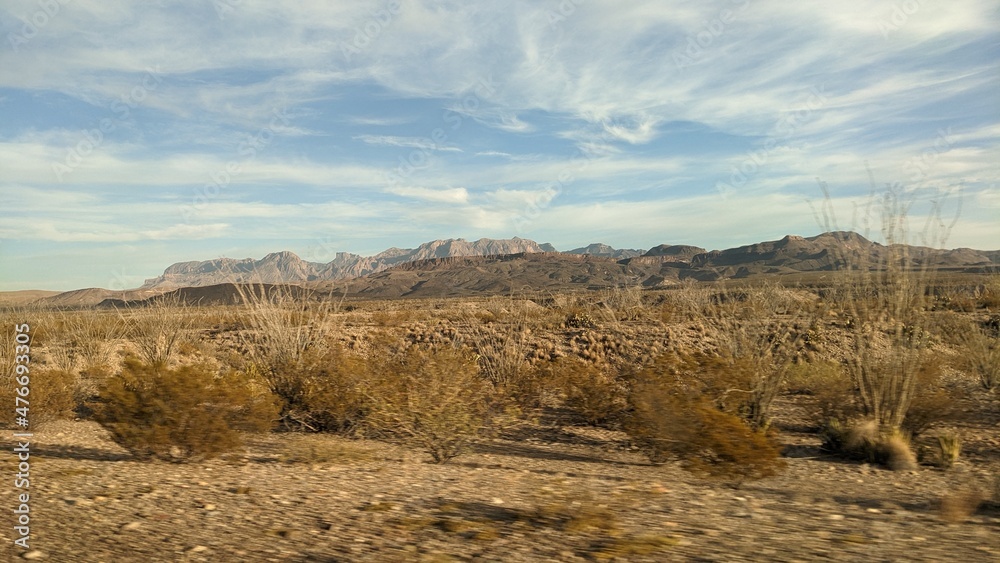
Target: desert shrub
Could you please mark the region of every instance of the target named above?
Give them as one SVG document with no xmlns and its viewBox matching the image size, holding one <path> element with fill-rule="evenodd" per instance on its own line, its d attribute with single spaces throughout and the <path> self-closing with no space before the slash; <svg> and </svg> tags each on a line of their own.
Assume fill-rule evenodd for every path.
<svg viewBox="0 0 1000 563">
<path fill-rule="evenodd" d="M 622 382 L 618 379 L 610 366 L 589 362 L 576 358 L 562 358 L 543 366 L 539 377 L 547 388 L 555 390 L 560 396 L 563 405 L 580 415 L 590 424 L 600 424 L 616 419 L 626 408 L 626 390 Z"/>
<path fill-rule="evenodd" d="M 246 362 L 242 370 L 255 379 L 259 378 L 276 397 L 280 406 L 279 424 L 286 430 L 304 430 L 314 432 L 328 431 L 346 433 L 355 430 L 366 412 L 366 401 L 363 387 L 367 369 L 363 359 L 336 346 L 309 348 L 294 358 L 285 358 L 271 364 L 264 364 L 253 361 Z"/>
<path fill-rule="evenodd" d="M 261 379 L 281 403 L 280 421 L 285 428 L 315 431 L 352 429 L 360 414 L 361 394 L 356 384 L 362 366 L 356 358 L 331 344 L 334 327 L 330 318 L 339 305 L 328 297 L 280 286 L 251 285 L 239 287 L 247 328 L 238 334 L 244 353 L 242 370 Z"/>
<path fill-rule="evenodd" d="M 900 428 L 915 437 L 925 432 L 935 424 L 958 420 L 964 416 L 959 404 L 960 392 L 958 388 L 950 388 L 944 385 L 941 379 L 941 363 L 936 359 L 929 359 L 923 362 L 915 375 L 916 383 L 911 402 Z"/>
<path fill-rule="evenodd" d="M 788 385 L 790 389 L 812 397 L 812 418 L 819 424 L 831 419 L 846 420 L 860 416 L 861 408 L 857 401 L 853 384 L 840 363 L 830 361 L 801 362 L 790 368 Z"/>
<path fill-rule="evenodd" d="M 961 367 L 978 378 L 981 385 L 988 390 L 993 390 L 1000 387 L 1000 338 L 990 334 L 988 330 L 978 325 L 973 325 L 960 332 Z"/>
<path fill-rule="evenodd" d="M 59 370 L 37 370 L 31 373 L 31 416 L 32 422 L 40 422 L 71 417 L 76 406 L 75 391 L 77 384 L 77 378 L 73 373 Z"/>
<path fill-rule="evenodd" d="M 565 319 L 564 323 L 566 327 L 573 328 L 596 328 L 597 324 L 590 315 L 586 311 L 579 309 L 568 314 Z"/>
<path fill-rule="evenodd" d="M 369 360 L 372 366 L 371 381 L 366 391 L 371 408 L 365 420 L 365 426 L 374 434 L 417 446 L 428 452 L 436 463 L 444 463 L 462 453 L 490 428 L 495 406 L 491 399 L 491 384 L 481 376 L 475 360 L 466 353 L 453 348 L 425 349 L 414 347 L 399 356 Z"/>
<path fill-rule="evenodd" d="M 61 338 L 49 345 L 50 351 L 57 347 L 64 349 L 68 357 L 63 362 L 62 368 L 72 371 L 78 366 L 83 370 L 109 367 L 113 363 L 112 358 L 115 342 L 124 335 L 125 328 L 120 315 L 101 311 L 83 310 L 72 312 L 60 312 L 61 320 Z"/>
<path fill-rule="evenodd" d="M 854 386 L 866 418 L 875 421 L 880 428 L 900 429 L 918 389 L 918 375 L 928 355 L 933 292 L 928 289 L 932 271 L 927 260 L 921 260 L 918 248 L 911 245 L 907 216 L 915 203 L 912 194 L 904 191 L 896 184 L 888 184 L 881 194 L 869 169 L 872 186 L 870 198 L 862 209 L 867 226 L 877 215 L 881 227 L 883 246 L 866 248 L 866 241 L 852 240 L 852 233 L 836 233 L 846 243 L 837 259 L 840 265 L 831 302 L 839 317 L 847 320 L 846 326 L 850 340 L 845 366 Z M 926 229 L 921 235 L 923 246 L 943 246 L 949 231 L 942 227 Z M 837 231 L 826 184 L 820 182 L 827 198 L 823 216 L 828 231 Z M 941 217 L 942 207 L 936 204 L 928 213 L 928 225 L 944 225 L 948 222 Z"/>
<path fill-rule="evenodd" d="M 802 304 L 793 292 L 775 283 L 763 283 L 734 289 L 722 289 L 713 297 L 711 306 L 706 307 L 706 321 L 717 338 L 717 354 L 729 366 L 722 368 L 709 364 L 704 367 L 716 371 L 711 375 L 717 379 L 719 374 L 728 373 L 731 391 L 740 396 L 740 415 L 756 429 L 765 429 L 770 424 L 772 403 L 785 383 L 795 350 L 796 342 L 800 337 L 792 328 L 798 324 L 796 320 L 802 313 Z"/>
<path fill-rule="evenodd" d="M 477 355 L 477 362 L 483 376 L 500 389 L 512 385 L 519 385 L 518 380 L 530 374 L 531 367 L 527 357 L 529 350 L 528 338 L 529 334 L 527 300 L 519 300 L 511 296 L 491 298 L 483 305 L 494 320 L 488 324 L 482 324 L 470 312 L 465 314 L 465 321 L 470 327 L 458 343 L 468 345 L 474 349 Z"/>
<path fill-rule="evenodd" d="M 783 466 L 777 445 L 765 433 L 754 430 L 738 416 L 720 410 L 715 402 L 697 390 L 687 387 L 671 374 L 660 374 L 645 370 L 633 384 L 629 394 L 629 408 L 624 427 L 632 439 L 655 464 L 676 458 L 686 470 L 708 477 L 740 483 L 773 475 Z"/>
<path fill-rule="evenodd" d="M 823 450 L 854 459 L 885 466 L 893 470 L 917 470 L 917 461 L 909 439 L 901 430 L 889 427 L 880 427 L 875 420 L 863 420 L 846 423 L 834 419 L 829 421 L 823 433 Z"/>
<path fill-rule="evenodd" d="M 764 430 L 769 426 L 771 405 L 784 379 L 785 367 L 781 368 L 780 377 L 767 366 L 762 366 L 759 356 L 695 352 L 688 354 L 663 354 L 655 360 L 650 368 L 669 375 L 678 381 L 682 381 L 687 392 L 695 394 L 710 402 L 719 410 L 739 417 L 756 430 Z"/>
<path fill-rule="evenodd" d="M 277 407 L 273 397 L 261 383 L 233 370 L 221 375 L 207 365 L 192 365 L 170 369 L 161 364 L 147 364 L 135 358 L 128 358 L 122 372 L 106 379 L 94 407 L 95 419 L 109 431 L 113 440 L 139 458 L 153 458 L 176 461 L 210 458 L 241 446 L 239 431 L 265 431 L 270 429 L 277 417 Z"/>
<path fill-rule="evenodd" d="M 176 347 L 185 335 L 185 331 L 191 326 L 192 318 L 188 309 L 178 294 L 161 296 L 135 307 L 130 307 L 118 311 L 124 336 L 136 346 L 140 358 L 149 364 L 166 366 L 176 351 Z"/>
<path fill-rule="evenodd" d="M 618 286 L 602 291 L 601 297 L 602 313 L 613 323 L 639 320 L 642 316 L 645 308 L 641 286 Z"/>
</svg>

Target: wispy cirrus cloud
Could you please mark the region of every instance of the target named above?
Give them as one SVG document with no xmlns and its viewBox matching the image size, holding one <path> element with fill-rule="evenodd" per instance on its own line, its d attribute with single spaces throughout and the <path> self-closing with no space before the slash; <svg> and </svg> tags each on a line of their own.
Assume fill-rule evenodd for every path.
<svg viewBox="0 0 1000 563">
<path fill-rule="evenodd" d="M 816 177 L 826 180 L 841 199 L 868 194 L 867 160 L 880 182 L 898 182 L 916 198 L 962 198 L 964 202 L 952 242 L 965 246 L 995 246 L 1000 112 L 996 105 L 999 13 L 991 0 L 922 3 L 899 16 L 890 2 L 842 4 L 662 1 L 575 3 L 572 13 L 552 19 L 553 5 L 521 1 L 500 5 L 408 0 L 375 28 L 371 4 L 342 2 L 281 4 L 252 0 L 227 4 L 222 19 L 213 3 L 73 0 L 30 39 L 10 44 L 23 30 L 23 16 L 40 10 L 36 0 L 10 0 L 0 11 L 0 37 L 8 38 L 0 57 L 0 203 L 23 214 L 0 222 L 2 238 L 21 238 L 38 258 L 68 249 L 79 271 L 87 260 L 120 270 L 114 254 L 93 249 L 118 238 L 133 245 L 149 276 L 157 274 L 156 256 L 201 258 L 248 249 L 306 247 L 327 234 L 369 250 L 455 236 L 523 236 L 580 246 L 596 238 L 630 247 L 676 241 L 705 245 L 749 242 L 812 228 L 813 219 L 801 202 L 817 197 Z M 344 56 L 368 25 L 363 46 Z M 18 286 L 17 280 L 0 278 L 0 288 Z M 108 119 L 115 128 L 93 135 Z M 196 210 L 179 219 L 181 206 Z M 57 163 L 72 169 L 57 175 Z"/>
</svg>

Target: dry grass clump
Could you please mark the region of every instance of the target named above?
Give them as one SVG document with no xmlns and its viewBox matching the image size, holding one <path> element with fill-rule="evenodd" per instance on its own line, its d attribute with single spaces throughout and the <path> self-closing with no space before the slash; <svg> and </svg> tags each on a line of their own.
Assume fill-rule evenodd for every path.
<svg viewBox="0 0 1000 563">
<path fill-rule="evenodd" d="M 880 427 L 875 420 L 864 420 L 846 424 L 836 420 L 831 420 L 824 432 L 824 449 L 851 458 L 881 465 L 893 470 L 916 470 L 918 466 L 916 457 L 913 452 L 909 438 L 899 429 Z"/>
<path fill-rule="evenodd" d="M 271 429 L 278 414 L 274 399 L 261 384 L 236 371 L 220 374 L 206 365 L 193 365 L 170 369 L 161 363 L 149 364 L 134 358 L 128 358 L 122 371 L 106 380 L 93 407 L 96 421 L 109 431 L 114 441 L 141 459 L 151 458 L 174 461 L 182 461 L 211 458 L 241 446 L 239 431 L 266 431 Z"/>
<path fill-rule="evenodd" d="M 641 286 L 620 286 L 602 291 L 601 296 L 602 313 L 611 323 L 619 323 L 625 321 L 636 321 L 642 318 L 646 310 Z"/>
<path fill-rule="evenodd" d="M 471 444 L 490 429 L 497 406 L 492 399 L 492 386 L 481 375 L 474 359 L 462 351 L 447 348 L 426 350 L 413 347 L 400 356 L 371 360 L 370 383 L 365 392 L 371 408 L 365 419 L 366 428 L 378 435 L 417 445 L 429 453 L 435 463 L 444 463 L 466 451 Z"/>
<path fill-rule="evenodd" d="M 629 411 L 626 416 L 625 430 L 655 464 L 676 458 L 686 470 L 706 477 L 728 481 L 736 484 L 773 475 L 783 466 L 776 443 L 763 432 L 752 429 L 740 416 L 719 409 L 719 395 L 711 396 L 715 389 L 689 385 L 678 373 L 668 370 L 673 361 L 668 359 L 666 367 L 661 359 L 658 363 L 642 371 L 634 381 L 629 394 Z"/>
<path fill-rule="evenodd" d="M 960 436 L 954 433 L 945 433 L 937 436 L 932 448 L 928 449 L 922 449 L 921 454 L 921 461 L 928 463 L 941 468 L 951 468 L 961 458 L 961 440 Z"/>
</svg>

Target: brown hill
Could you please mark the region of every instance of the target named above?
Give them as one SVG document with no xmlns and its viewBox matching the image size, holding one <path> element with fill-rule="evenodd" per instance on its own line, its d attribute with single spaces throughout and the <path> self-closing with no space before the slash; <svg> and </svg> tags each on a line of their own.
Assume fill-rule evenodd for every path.
<svg viewBox="0 0 1000 563">
<path fill-rule="evenodd" d="M 23 290 L 21 291 L 8 291 L 0 292 L 0 306 L 19 306 L 28 305 L 41 299 L 60 294 L 55 291 L 31 290 Z"/>
</svg>

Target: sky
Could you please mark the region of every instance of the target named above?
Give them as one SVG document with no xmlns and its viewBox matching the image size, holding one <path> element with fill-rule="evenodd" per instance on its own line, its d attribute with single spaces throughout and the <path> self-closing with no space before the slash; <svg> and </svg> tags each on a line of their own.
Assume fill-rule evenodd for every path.
<svg viewBox="0 0 1000 563">
<path fill-rule="evenodd" d="M 684 1 L 539 0 L 498 2 L 212 0 L 208 1 L 4 0 L 0 15 L 0 290 L 132 289 L 176 261 L 253 257 L 287 249 L 307 260 L 327 263 L 340 251 L 368 254 L 445 238 L 527 238 L 566 250 L 600 241 L 618 248 L 648 248 L 660 244 L 689 244 L 715 249 L 849 228 L 880 240 L 880 204 L 889 194 L 904 205 L 912 242 L 950 247 L 1000 249 L 1000 3 L 995 0 L 797 2 L 756 0 Z"/>
</svg>

